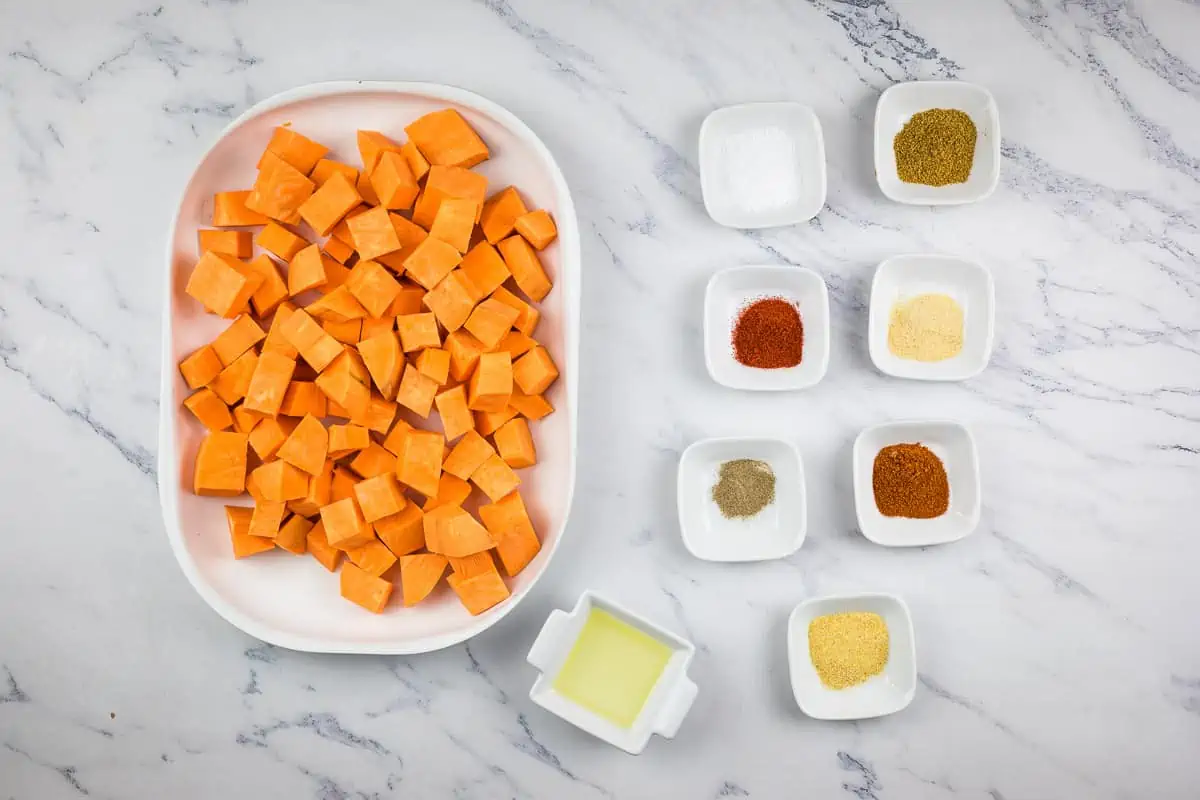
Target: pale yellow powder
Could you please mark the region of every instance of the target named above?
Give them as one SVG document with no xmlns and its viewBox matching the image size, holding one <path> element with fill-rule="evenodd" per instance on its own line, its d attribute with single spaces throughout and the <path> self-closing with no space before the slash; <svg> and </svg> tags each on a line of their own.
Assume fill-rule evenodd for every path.
<svg viewBox="0 0 1200 800">
<path fill-rule="evenodd" d="M 964 326 L 962 307 L 949 295 L 932 293 L 920 295 L 898 303 L 892 307 L 888 331 L 888 343 L 890 352 L 900 358 L 925 362 L 937 362 L 957 356 L 962 351 Z"/>
</svg>

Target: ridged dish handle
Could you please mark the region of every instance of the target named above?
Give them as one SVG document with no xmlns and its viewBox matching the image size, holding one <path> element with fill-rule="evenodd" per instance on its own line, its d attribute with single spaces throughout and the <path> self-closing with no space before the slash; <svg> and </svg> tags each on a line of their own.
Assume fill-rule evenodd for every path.
<svg viewBox="0 0 1200 800">
<path fill-rule="evenodd" d="M 556 608 L 548 617 L 531 648 L 527 657 L 528 662 L 543 672 L 548 670 L 553 656 L 560 645 L 570 614 Z"/>
<path fill-rule="evenodd" d="M 698 692 L 697 685 L 685 675 L 680 677 L 665 705 L 660 713 L 654 731 L 664 738 L 673 738 L 690 709 Z"/>
</svg>

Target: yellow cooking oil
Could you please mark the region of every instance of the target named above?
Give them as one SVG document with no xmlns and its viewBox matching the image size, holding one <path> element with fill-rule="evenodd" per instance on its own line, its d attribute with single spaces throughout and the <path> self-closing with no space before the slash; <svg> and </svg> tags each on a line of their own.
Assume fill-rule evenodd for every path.
<svg viewBox="0 0 1200 800">
<path fill-rule="evenodd" d="M 553 681 L 555 691 L 579 705 L 624 728 L 631 728 L 674 651 L 669 645 L 602 609 L 592 608 L 562 668 Z"/>
</svg>

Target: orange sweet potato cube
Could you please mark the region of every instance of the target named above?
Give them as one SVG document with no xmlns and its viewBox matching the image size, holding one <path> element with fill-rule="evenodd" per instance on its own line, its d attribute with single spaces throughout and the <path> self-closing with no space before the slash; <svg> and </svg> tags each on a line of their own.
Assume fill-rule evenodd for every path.
<svg viewBox="0 0 1200 800">
<path fill-rule="evenodd" d="M 346 425 L 334 425 L 329 428 L 329 451 L 328 456 L 335 459 L 339 459 L 354 452 L 367 448 L 371 443 L 369 431 L 363 426 L 350 424 Z"/>
<path fill-rule="evenodd" d="M 224 367 L 219 357 L 211 345 L 205 345 L 195 351 L 181 361 L 179 365 L 180 372 L 189 388 L 194 389 L 206 386 L 215 380 Z"/>
<path fill-rule="evenodd" d="M 230 534 L 234 558 L 239 559 L 274 549 L 274 542 L 270 539 L 250 535 L 249 531 L 253 509 L 248 507 L 236 506 L 225 506 L 227 523 Z"/>
<path fill-rule="evenodd" d="M 261 460 L 266 462 L 275 458 L 278 450 L 290 434 L 298 421 L 291 419 L 266 417 L 253 427 L 249 434 L 249 444 Z"/>
<path fill-rule="evenodd" d="M 296 361 L 275 353 L 264 353 L 259 358 L 246 391 L 243 408 L 273 417 L 278 415 L 285 395 L 296 367 Z"/>
<path fill-rule="evenodd" d="M 423 512 L 416 504 L 407 503 L 400 512 L 377 520 L 373 526 L 377 536 L 395 556 L 399 557 L 407 555 L 423 548 L 425 544 L 423 526 Z"/>
<path fill-rule="evenodd" d="M 227 431 L 209 432 L 200 444 L 195 461 L 193 487 L 195 494 L 205 496 L 236 496 L 245 491 L 248 437 L 244 434 Z"/>
<path fill-rule="evenodd" d="M 268 224 L 269 220 L 265 215 L 250 210 L 245 207 L 246 200 L 250 194 L 250 190 L 219 192 L 214 194 L 212 225 L 216 227 L 243 226 L 252 226 Z"/>
<path fill-rule="evenodd" d="M 276 545 L 286 551 L 297 555 L 307 553 L 307 535 L 313 526 L 313 522 L 300 515 L 292 515 L 279 529 L 274 539 Z"/>
<path fill-rule="evenodd" d="M 419 181 L 427 174 L 430 167 L 428 160 L 424 157 L 414 143 L 410 142 L 406 142 L 400 149 L 401 154 L 403 155 L 415 179 Z"/>
<path fill-rule="evenodd" d="M 527 213 L 516 219 L 513 226 L 516 231 L 537 250 L 544 250 L 557 236 L 556 225 L 547 211 L 539 209 Z"/>
<path fill-rule="evenodd" d="M 513 365 L 512 373 L 514 381 L 523 393 L 527 395 L 541 394 L 551 385 L 558 376 L 558 371 L 553 361 L 544 347 L 537 346 L 517 360 Z"/>
<path fill-rule="evenodd" d="M 321 252 L 319 244 L 311 244 L 302 249 L 294 256 L 289 264 L 288 273 L 288 287 L 289 295 L 293 297 L 303 292 L 323 286 L 328 282 L 328 276 L 326 270 L 326 259 Z"/>
<path fill-rule="evenodd" d="M 358 176 L 356 188 L 363 200 L 366 207 L 374 207 L 379 206 L 379 199 L 371 183 L 369 174 L 363 170 Z"/>
<path fill-rule="evenodd" d="M 202 388 L 184 400 L 183 405 L 207 428 L 211 431 L 219 431 L 227 429 L 233 425 L 233 419 L 227 406 L 213 391 L 207 388 Z"/>
<path fill-rule="evenodd" d="M 299 353 L 287 340 L 282 333 L 283 325 L 296 309 L 290 301 L 283 301 L 276 310 L 266 337 L 262 344 L 262 352 L 275 352 L 293 359 L 299 357 Z"/>
<path fill-rule="evenodd" d="M 366 544 L 359 547 L 351 548 L 346 551 L 346 556 L 354 566 L 358 567 L 368 574 L 376 577 L 381 576 L 396 563 L 397 558 L 380 540 L 374 539 Z"/>
<path fill-rule="evenodd" d="M 553 406 L 540 395 L 525 395 L 519 388 L 515 388 L 509 402 L 510 406 L 527 419 L 534 420 L 541 419 L 553 412 Z"/>
<path fill-rule="evenodd" d="M 319 516 L 320 508 L 332 502 L 332 483 L 334 466 L 332 460 L 326 459 L 319 474 L 313 476 L 309 482 L 308 489 L 304 497 L 289 501 L 288 506 L 293 513 L 311 518 Z"/>
<path fill-rule="evenodd" d="M 345 265 L 346 263 L 355 252 L 352 245 L 344 242 L 334 237 L 330 236 L 322 245 L 322 252 L 339 263 Z"/>
<path fill-rule="evenodd" d="M 356 299 L 347 286 L 343 285 L 331 290 L 329 286 L 325 287 L 326 294 L 306 307 L 305 311 L 316 319 L 337 322 L 346 322 L 354 320 L 360 320 L 368 316 L 368 312 Z"/>
<path fill-rule="evenodd" d="M 390 316 L 386 315 L 379 318 L 367 317 L 362 320 L 362 335 L 360 341 L 369 339 L 387 333 L 395 333 L 395 316 Z"/>
<path fill-rule="evenodd" d="M 400 512 L 407 502 L 393 472 L 389 471 L 359 482 L 355 487 L 355 495 L 365 520 L 369 523 Z"/>
<path fill-rule="evenodd" d="M 393 589 L 392 583 L 382 578 L 371 574 L 352 563 L 347 563 L 342 566 L 340 573 L 340 591 L 342 597 L 374 613 L 381 613 L 387 604 Z"/>
<path fill-rule="evenodd" d="M 441 340 L 436 317 L 433 313 L 403 314 L 397 317 L 396 322 L 403 350 L 407 353 L 429 347 L 437 348 L 441 346 Z"/>
<path fill-rule="evenodd" d="M 250 316 L 243 314 L 238 317 L 223 331 L 214 339 L 211 345 L 222 365 L 228 365 L 264 338 L 265 334 L 256 322 Z"/>
<path fill-rule="evenodd" d="M 411 142 L 417 147 L 422 155 L 433 165 L 449 165 L 467 168 L 477 165 L 489 157 L 488 147 L 457 110 L 448 108 L 428 113 L 404 127 Z"/>
<path fill-rule="evenodd" d="M 376 165 L 370 173 L 370 180 L 382 207 L 395 210 L 406 210 L 411 208 L 420 188 L 407 161 L 400 152 L 387 151 L 380 154 Z"/>
<path fill-rule="evenodd" d="M 386 152 L 399 150 L 401 146 L 385 135 L 377 131 L 359 129 L 356 134 L 357 145 L 363 165 L 363 172 L 368 174 L 374 170 L 381 156 Z"/>
<path fill-rule="evenodd" d="M 439 387 L 433 379 L 422 373 L 411 363 L 406 365 L 396 396 L 396 402 L 400 405 L 408 408 L 423 418 L 427 418 L 429 414 Z"/>
<path fill-rule="evenodd" d="M 513 233 L 513 226 L 517 218 L 527 213 L 527 209 L 515 187 L 509 186 L 493 195 L 485 202 L 480 219 L 480 225 L 488 243 L 493 245 Z"/>
<path fill-rule="evenodd" d="M 423 298 L 426 292 L 423 288 L 401 280 L 401 291 L 387 312 L 389 316 L 397 317 L 411 314 L 422 313 L 423 307 Z"/>
<path fill-rule="evenodd" d="M 327 401 L 326 397 L 313 382 L 292 380 L 288 386 L 280 410 L 280 414 L 285 416 L 300 417 L 310 414 L 319 419 L 325 417 L 327 410 Z"/>
<path fill-rule="evenodd" d="M 479 213 L 479 204 L 470 199 L 449 197 L 440 202 L 432 227 L 429 232 L 430 237 L 439 239 L 451 245 L 460 253 L 464 253 L 468 250 L 476 219 Z M 247 248 L 249 248 L 249 235 L 247 234 Z"/>
<path fill-rule="evenodd" d="M 346 498 L 331 503 L 321 508 L 320 513 L 327 541 L 334 548 L 344 550 L 366 544 L 374 539 L 373 530 L 366 524 L 354 499 Z"/>
<path fill-rule="evenodd" d="M 357 456 L 350 462 L 351 469 L 360 476 L 365 479 L 373 478 L 388 472 L 395 472 L 397 468 L 397 457 L 386 450 L 378 443 L 372 442 L 368 447 L 359 452 Z"/>
<path fill-rule="evenodd" d="M 473 428 L 473 417 L 468 407 L 465 386 L 459 385 L 435 395 L 435 401 L 443 426 L 445 438 L 449 441 L 453 441 Z"/>
<path fill-rule="evenodd" d="M 271 539 L 276 538 L 287 512 L 286 503 L 266 501 L 256 503 L 252 515 L 248 534 Z"/>
<path fill-rule="evenodd" d="M 246 410 L 240 404 L 231 409 L 234 429 L 239 433 L 249 434 L 253 429 L 264 417 L 256 412 Z"/>
<path fill-rule="evenodd" d="M 378 257 L 378 261 L 399 275 L 404 271 L 404 262 L 412 253 L 428 236 L 427 231 L 404 217 L 393 213 L 389 215 L 394 230 L 400 242 L 400 247 L 396 250 Z"/>
<path fill-rule="evenodd" d="M 454 166 L 436 165 L 431 167 L 426 178 L 425 186 L 414 207 L 412 221 L 427 230 L 432 227 L 441 202 L 448 197 L 467 199 L 476 202 L 481 213 L 487 190 L 487 180 L 485 176 L 467 169 Z"/>
<path fill-rule="evenodd" d="M 251 231 L 215 230 L 200 229 L 198 233 L 198 248 L 201 253 L 208 251 L 230 255 L 240 259 L 249 258 L 254 250 Z"/>
<path fill-rule="evenodd" d="M 305 173 L 268 151 L 262 158 L 254 186 L 245 203 L 248 209 L 280 221 L 299 220 L 298 208 L 315 191 L 315 185 Z"/>
<path fill-rule="evenodd" d="M 319 475 L 324 468 L 328 451 L 328 433 L 319 419 L 311 415 L 305 415 L 277 452 L 278 458 L 313 476 Z"/>
<path fill-rule="evenodd" d="M 231 406 L 240 400 L 245 396 L 258 363 L 258 355 L 251 349 L 245 352 L 234 361 L 223 369 L 209 386 L 226 404 Z"/>
<path fill-rule="evenodd" d="M 329 152 L 328 148 L 302 135 L 289 126 L 276 126 L 267 147 L 267 151 L 274 154 L 297 170 L 306 175 L 312 171 L 317 163 Z"/>
<path fill-rule="evenodd" d="M 328 399 L 345 409 L 351 418 L 360 417 L 365 414 L 370 402 L 369 376 L 358 355 L 351 350 L 347 349 L 316 377 L 315 383 Z"/>
<path fill-rule="evenodd" d="M 433 312 L 443 327 L 452 332 L 464 324 L 476 304 L 472 297 L 474 291 L 462 271 L 456 269 L 449 274 L 433 289 L 424 295 L 423 304 Z"/>
<path fill-rule="evenodd" d="M 341 219 L 350 211 L 358 206 L 363 201 L 353 182 L 342 173 L 335 173 L 307 199 L 300 206 L 298 211 L 302 219 L 306 222 L 321 236 L 327 236 Z"/>
<path fill-rule="evenodd" d="M 468 286 L 472 291 L 472 301 L 477 302 L 499 289 L 510 276 L 507 266 L 497 250 L 486 241 L 481 241 L 468 250 L 463 257 L 460 267 L 469 280 Z"/>
<path fill-rule="evenodd" d="M 501 285 L 491 294 L 491 298 L 510 306 L 518 311 L 518 315 L 513 327 L 527 336 L 532 336 L 540 317 L 540 311 L 505 288 Z"/>
<path fill-rule="evenodd" d="M 468 383 L 468 407 L 475 411 L 502 411 L 507 407 L 513 386 L 513 365 L 507 352 L 501 351 L 481 354 L 478 364 Z"/>
<path fill-rule="evenodd" d="M 492 502 L 496 502 L 517 488 L 521 482 L 519 478 L 508 464 L 497 454 L 493 453 L 471 474 L 470 480 L 484 492 Z"/>
<path fill-rule="evenodd" d="M 251 473 L 263 498 L 272 501 L 285 501 L 302 499 L 307 495 L 310 481 L 308 476 L 302 471 L 282 460 L 275 460 L 260 466 Z"/>
<path fill-rule="evenodd" d="M 188 279 L 185 289 L 186 293 L 204 305 L 210 312 L 226 318 L 236 317 L 247 305 L 251 296 L 261 285 L 262 279 L 257 273 L 250 272 L 234 257 L 224 254 L 207 251 L 200 258 Z"/>
<path fill-rule="evenodd" d="M 280 332 L 282 336 L 312 368 L 320 372 L 330 365 L 343 351 L 343 345 L 327 333 L 302 309 L 297 309 L 288 316 L 281 326 Z"/>
<path fill-rule="evenodd" d="M 426 513 L 441 506 L 450 505 L 461 507 L 473 490 L 468 482 L 448 473 L 443 472 L 440 477 L 437 494 L 432 497 L 428 497 L 422 508 Z"/>
<path fill-rule="evenodd" d="M 428 290 L 434 287 L 461 262 L 461 255 L 453 246 L 431 236 L 424 239 L 403 262 L 403 266 L 412 279 Z"/>
<path fill-rule="evenodd" d="M 251 302 L 255 312 L 258 316 L 264 318 L 270 314 L 279 304 L 288 299 L 289 295 L 287 284 L 273 260 L 265 254 L 261 254 L 245 264 L 247 270 L 262 276 L 262 283 L 251 296 Z"/>
<path fill-rule="evenodd" d="M 507 422 L 495 431 L 494 439 L 498 453 L 509 466 L 518 469 L 532 466 L 537 463 L 535 446 L 527 423 L 524 418 L 518 417 Z"/>
<path fill-rule="evenodd" d="M 446 569 L 448 562 L 445 556 L 431 552 L 401 556 L 400 563 L 403 604 L 407 607 L 413 606 L 424 600 L 436 587 Z"/>
<path fill-rule="evenodd" d="M 317 561 L 330 572 L 336 572 L 343 555 L 342 551 L 332 547 L 328 542 L 322 521 L 318 520 L 308 532 L 306 536 L 307 551 L 312 554 Z"/>
<path fill-rule="evenodd" d="M 510 592 L 498 572 L 486 572 L 466 579 L 454 573 L 447 578 L 447 582 L 471 615 L 478 615 L 498 604 L 510 596 Z"/>
<path fill-rule="evenodd" d="M 361 414 L 352 416 L 351 421 L 372 431 L 385 435 L 391 427 L 399 407 L 398 404 L 385 398 L 377 392 L 372 392 L 366 410 Z"/>
<path fill-rule="evenodd" d="M 401 248 L 402 244 L 386 208 L 378 206 L 348 219 L 349 230 L 353 238 L 353 244 L 362 259 L 371 260 Z"/>
<path fill-rule="evenodd" d="M 356 298 L 372 317 L 379 318 L 384 316 L 401 290 L 401 286 L 383 265 L 375 261 L 361 259 L 351 271 L 345 285 L 351 294 Z"/>
<path fill-rule="evenodd" d="M 290 262 L 300 250 L 304 249 L 309 243 L 302 237 L 285 228 L 277 222 L 269 221 L 258 234 L 254 241 L 260 246 L 285 262 Z"/>
<path fill-rule="evenodd" d="M 387 434 L 382 444 L 385 450 L 399 457 L 404 453 L 405 440 L 408 432 L 412 430 L 413 426 L 403 419 L 397 419 L 394 425 Z"/>
<path fill-rule="evenodd" d="M 444 385 L 449 379 L 450 355 L 447 350 L 436 348 L 426 348 L 419 353 L 416 362 L 416 366 L 421 373 L 428 376 L 440 385 Z"/>
<path fill-rule="evenodd" d="M 453 557 L 447 557 L 451 568 L 455 575 L 463 579 L 486 573 L 494 573 L 498 572 L 490 550 L 485 550 L 468 556 L 459 558 Z"/>
<path fill-rule="evenodd" d="M 496 543 L 496 552 L 509 576 L 514 577 L 525 567 L 540 550 L 541 544 L 532 525 L 519 492 L 514 491 L 498 501 L 480 506 L 479 511 L 480 518 Z"/>
<path fill-rule="evenodd" d="M 443 505 L 431 511 L 426 511 L 423 519 L 426 547 L 432 552 L 454 557 L 465 557 L 492 548 L 494 544 L 488 531 L 468 513 L 459 507 L 452 505 Z"/>
<path fill-rule="evenodd" d="M 492 435 L 501 427 L 516 416 L 518 412 L 509 404 L 502 411 L 475 411 L 473 417 L 475 430 L 482 436 Z"/>
<path fill-rule="evenodd" d="M 331 483 L 330 502 L 335 502 L 348 498 L 355 498 L 354 487 L 360 479 L 348 468 L 340 467 L 334 467 Z"/>
<path fill-rule="evenodd" d="M 493 350 L 511 329 L 518 315 L 517 311 L 510 306 L 492 298 L 488 298 L 475 307 L 464 324 L 465 328 L 489 350 Z"/>
<path fill-rule="evenodd" d="M 536 252 L 524 238 L 519 235 L 513 235 L 499 242 L 497 246 L 517 286 L 535 302 L 539 302 L 550 292 L 552 285 L 544 269 Z"/>
<path fill-rule="evenodd" d="M 396 333 L 389 331 L 362 341 L 358 345 L 359 353 L 372 379 L 382 395 L 388 399 L 394 399 L 400 383 L 400 379 L 405 362 L 399 339 Z"/>
<path fill-rule="evenodd" d="M 327 158 L 321 158 L 309 173 L 309 177 L 320 189 L 334 174 L 339 174 L 346 178 L 352 186 L 357 182 L 358 174 L 358 169 L 348 164 Z"/>
<path fill-rule="evenodd" d="M 329 256 L 322 250 L 322 261 L 327 280 L 325 284 L 318 290 L 324 294 L 328 294 L 344 286 L 350 274 L 350 269 Z"/>
<path fill-rule="evenodd" d="M 495 349 L 498 351 L 504 351 L 509 353 L 510 357 L 514 361 L 538 345 L 535 339 L 515 329 L 505 335 Z"/>
<path fill-rule="evenodd" d="M 402 483 L 427 496 L 436 496 L 441 472 L 442 455 L 445 444 L 444 436 L 439 433 L 414 429 L 408 433 L 404 440 L 404 451 L 399 460 L 397 475 Z"/>
<path fill-rule="evenodd" d="M 472 428 L 465 433 L 463 437 L 446 458 L 442 466 L 443 470 L 464 480 L 468 480 L 475 471 L 485 463 L 495 452 L 490 443 Z"/>
<path fill-rule="evenodd" d="M 465 330 L 460 329 L 451 333 L 446 337 L 445 348 L 451 355 L 450 376 L 456 381 L 464 381 L 470 376 L 474 369 L 479 357 L 487 349 L 475 337 Z"/>
</svg>

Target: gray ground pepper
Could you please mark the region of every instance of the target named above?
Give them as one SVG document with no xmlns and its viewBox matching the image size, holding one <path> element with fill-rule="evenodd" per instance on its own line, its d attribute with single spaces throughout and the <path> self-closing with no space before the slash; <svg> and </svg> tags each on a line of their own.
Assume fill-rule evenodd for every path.
<svg viewBox="0 0 1200 800">
<path fill-rule="evenodd" d="M 769 464 L 763 461 L 748 459 L 737 459 L 720 464 L 718 482 L 712 487 L 712 496 L 724 517 L 738 519 L 753 517 L 775 500 L 775 476 Z"/>
</svg>

